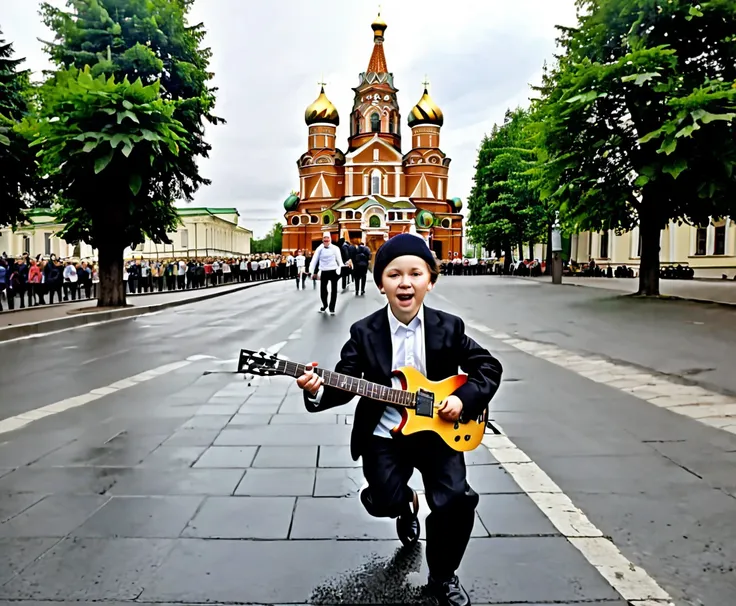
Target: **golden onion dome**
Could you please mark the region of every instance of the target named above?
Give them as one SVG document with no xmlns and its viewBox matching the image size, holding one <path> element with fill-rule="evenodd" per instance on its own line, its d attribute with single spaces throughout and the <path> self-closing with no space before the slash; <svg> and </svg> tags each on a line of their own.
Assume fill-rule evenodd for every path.
<svg viewBox="0 0 736 606">
<path fill-rule="evenodd" d="M 444 118 L 441 110 L 430 97 L 426 87 L 420 100 L 411 110 L 408 117 L 408 125 L 411 127 L 423 124 L 427 124 L 439 126 L 443 125 Z"/>
<path fill-rule="evenodd" d="M 328 123 L 337 126 L 339 125 L 339 117 L 337 109 L 329 100 L 325 94 L 323 86 L 318 97 L 305 111 L 305 120 L 307 125 L 311 125 L 317 123 Z"/>
<path fill-rule="evenodd" d="M 378 15 L 371 25 L 375 36 L 383 37 L 386 29 L 387 25 L 381 16 L 380 11 L 379 11 Z"/>
</svg>

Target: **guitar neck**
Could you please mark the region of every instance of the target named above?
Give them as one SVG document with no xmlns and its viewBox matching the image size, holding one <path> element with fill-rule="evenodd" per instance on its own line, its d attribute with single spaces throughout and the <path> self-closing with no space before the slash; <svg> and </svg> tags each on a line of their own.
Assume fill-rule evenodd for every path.
<svg viewBox="0 0 736 606">
<path fill-rule="evenodd" d="M 399 406 L 410 407 L 414 405 L 414 394 L 403 390 L 394 389 L 383 385 L 325 369 L 316 368 L 312 371 L 323 378 L 325 385 L 355 394 Z M 281 374 L 298 377 L 306 372 L 306 365 L 284 360 L 278 360 L 275 365 L 275 370 Z"/>
</svg>

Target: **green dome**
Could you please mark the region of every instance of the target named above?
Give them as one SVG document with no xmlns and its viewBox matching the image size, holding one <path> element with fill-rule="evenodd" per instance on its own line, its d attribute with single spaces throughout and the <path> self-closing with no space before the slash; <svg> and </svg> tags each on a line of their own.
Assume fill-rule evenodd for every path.
<svg viewBox="0 0 736 606">
<path fill-rule="evenodd" d="M 462 200 L 458 197 L 454 197 L 451 201 L 451 204 L 456 211 L 459 212 L 462 210 L 463 204 Z"/>
<path fill-rule="evenodd" d="M 434 218 L 433 214 L 429 211 L 425 210 L 420 210 L 416 215 L 415 220 L 417 227 L 422 228 L 428 228 L 432 226 L 434 222 Z"/>
<path fill-rule="evenodd" d="M 284 207 L 286 211 L 294 211 L 297 207 L 300 200 L 297 195 L 292 193 L 284 202 Z"/>
</svg>

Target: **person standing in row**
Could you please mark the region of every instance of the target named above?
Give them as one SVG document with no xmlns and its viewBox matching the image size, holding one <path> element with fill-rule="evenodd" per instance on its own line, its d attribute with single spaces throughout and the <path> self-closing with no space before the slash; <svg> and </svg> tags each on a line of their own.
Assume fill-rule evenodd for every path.
<svg viewBox="0 0 736 606">
<path fill-rule="evenodd" d="M 328 308 L 328 283 L 331 287 L 329 306 L 329 314 L 334 316 L 335 312 L 339 276 L 340 272 L 344 266 L 340 249 L 332 244 L 332 239 L 330 233 L 325 233 L 322 240 L 323 246 L 316 250 L 310 265 L 310 273 L 316 280 L 318 271 L 321 270 L 321 280 L 320 291 L 322 306 L 319 311 L 323 314 Z"/>
</svg>

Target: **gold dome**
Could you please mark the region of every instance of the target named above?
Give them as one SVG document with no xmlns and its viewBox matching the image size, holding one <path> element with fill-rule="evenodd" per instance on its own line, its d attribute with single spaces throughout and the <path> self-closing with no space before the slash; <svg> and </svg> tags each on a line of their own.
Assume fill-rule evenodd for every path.
<svg viewBox="0 0 736 606">
<path fill-rule="evenodd" d="M 379 11 L 378 15 L 371 25 L 375 36 L 383 37 L 387 26 L 386 22 L 383 20 Z"/>
<path fill-rule="evenodd" d="M 429 95 L 426 86 L 423 95 L 419 101 L 412 109 L 408 117 L 408 124 L 411 127 L 423 124 L 442 126 L 444 120 L 442 112 Z"/>
<path fill-rule="evenodd" d="M 308 106 L 305 112 L 305 120 L 308 126 L 317 123 L 327 123 L 339 126 L 339 118 L 338 111 L 325 95 L 324 87 L 322 87 L 319 96 L 312 104 Z"/>
</svg>

